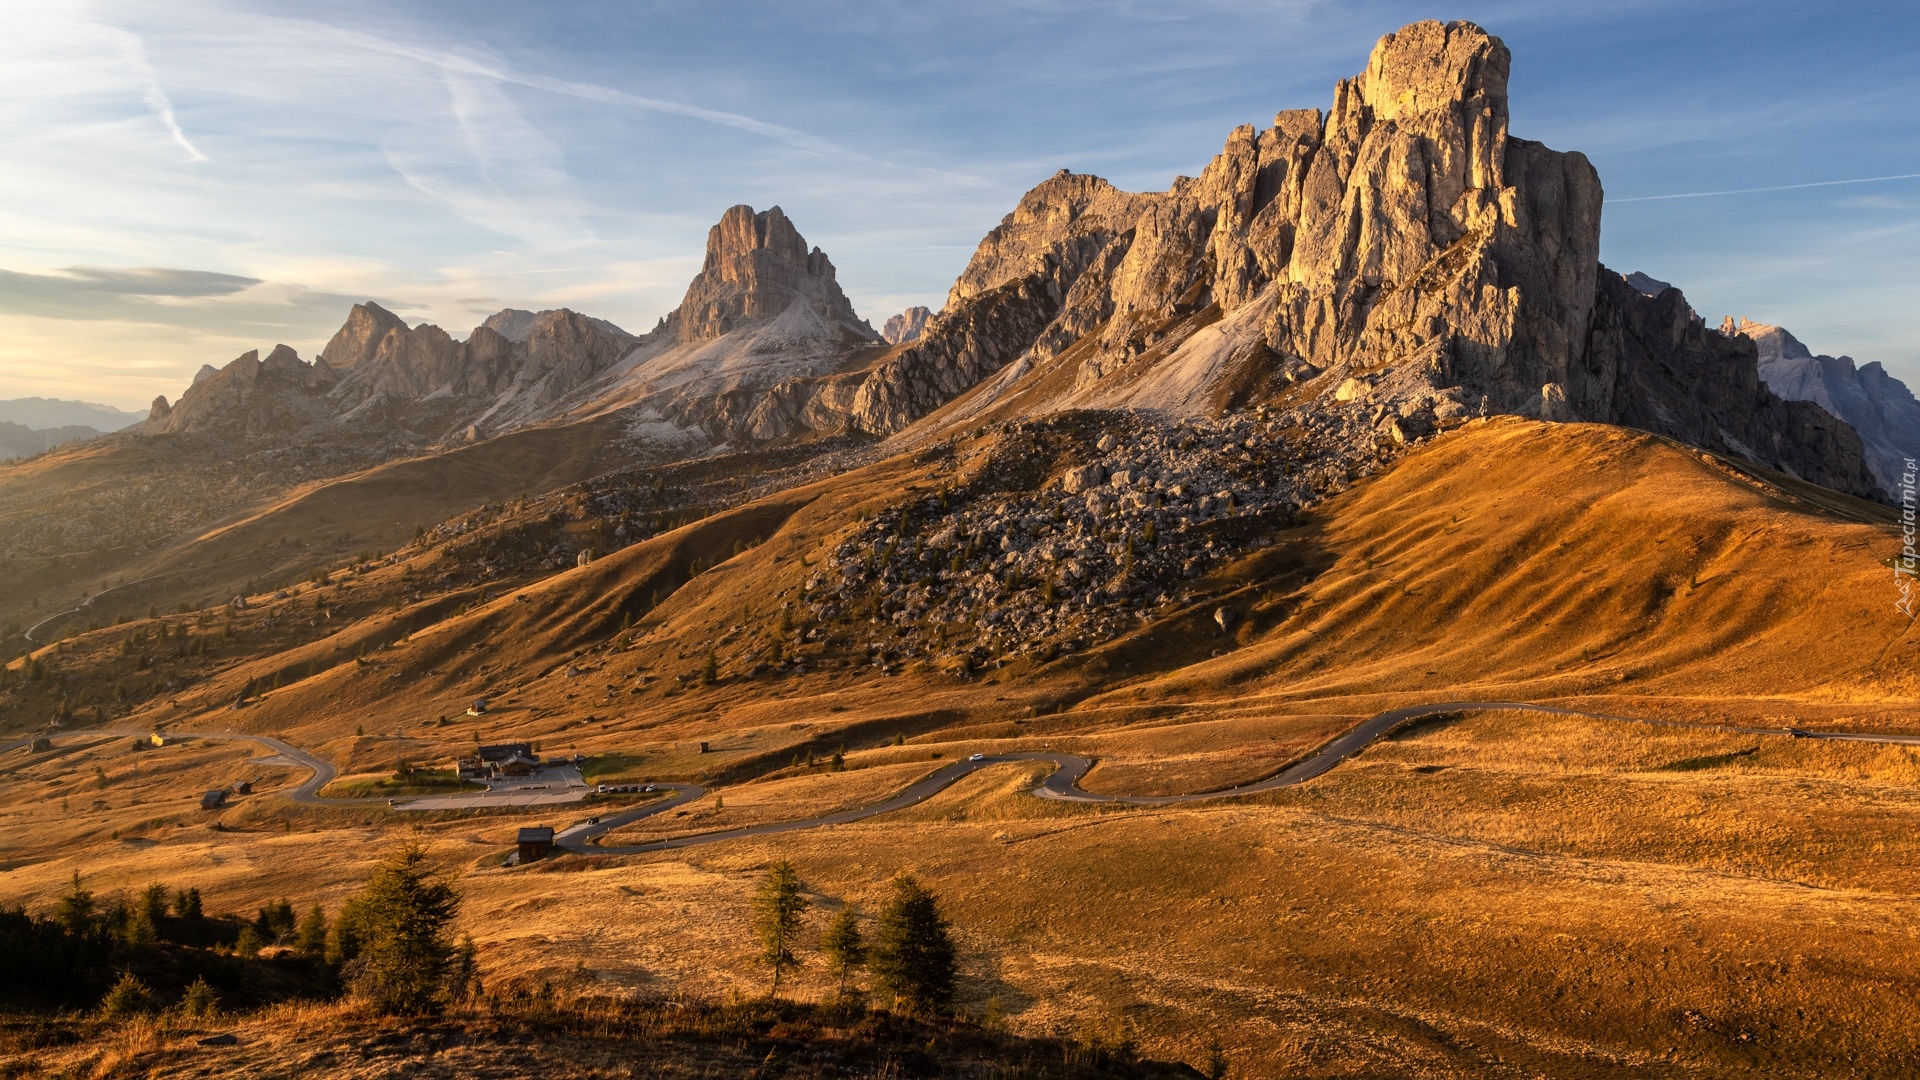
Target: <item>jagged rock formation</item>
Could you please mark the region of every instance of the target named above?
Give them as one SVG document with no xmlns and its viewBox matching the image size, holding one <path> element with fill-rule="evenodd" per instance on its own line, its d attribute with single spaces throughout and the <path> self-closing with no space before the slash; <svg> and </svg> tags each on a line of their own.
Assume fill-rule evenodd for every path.
<svg viewBox="0 0 1920 1080">
<path fill-rule="evenodd" d="M 157 398 L 141 433 L 208 432 L 243 438 L 320 439 L 338 436 L 343 425 L 376 434 L 406 433 L 408 445 L 418 446 L 465 431 L 500 431 L 547 418 L 554 405 L 618 362 L 638 340 L 611 324 L 564 309 L 537 313 L 509 310 L 496 315 L 460 342 L 430 323 L 412 327 L 374 302 L 357 304 L 315 362 L 306 362 L 287 346 L 277 345 L 264 360 L 251 351 L 216 371 L 206 366 L 176 403 Z"/>
<path fill-rule="evenodd" d="M 934 313 L 924 306 L 911 306 L 901 313 L 890 317 L 885 324 L 882 331 L 882 337 L 888 344 L 897 345 L 909 343 L 918 339 Z"/>
<path fill-rule="evenodd" d="M 638 341 L 613 324 L 563 309 L 535 313 L 510 309 L 492 316 L 460 343 L 428 323 L 410 329 L 398 318 L 371 303 L 355 306 L 347 323 L 322 352 L 320 361 L 340 377 L 330 394 L 348 416 L 385 404 L 448 401 L 436 411 L 450 416 L 450 426 L 475 426 L 488 433 L 548 419 L 555 405 L 616 364 Z"/>
<path fill-rule="evenodd" d="M 1100 179 L 1061 173 L 1036 187 L 983 242 L 923 337 L 883 359 L 834 400 L 850 426 L 878 434 L 897 432 L 988 377 L 954 416 L 973 417 L 998 401 L 1026 414 L 1070 408 L 1152 408 L 1201 417 L 1244 402 L 1317 395 L 1332 407 L 1335 389 L 1358 377 L 1371 389 L 1371 404 L 1390 408 L 1455 389 L 1493 410 L 1552 419 L 1633 423 L 1863 495 L 1875 490 L 1846 431 L 1770 394 L 1755 376 L 1751 354 L 1681 314 L 1685 302 L 1645 296 L 1598 264 L 1601 183 L 1585 157 L 1509 136 L 1507 125 L 1508 49 L 1474 24 L 1422 22 L 1380 39 L 1363 73 L 1336 86 L 1331 111 L 1283 111 L 1265 132 L 1242 126 L 1198 178 L 1178 178 L 1166 193 L 1123 193 Z"/>
<path fill-rule="evenodd" d="M 323 395 L 332 382 L 330 370 L 303 360 L 289 346 L 277 345 L 263 361 L 254 349 L 229 362 L 212 377 L 198 380 L 169 409 L 163 396 L 155 402 L 149 419 L 135 430 L 143 434 L 199 432 L 236 437 L 274 436 L 324 426 L 332 417 Z"/>
<path fill-rule="evenodd" d="M 1897 497 L 1899 481 L 1909 459 L 1920 459 L 1920 404 L 1906 384 L 1888 374 L 1878 361 L 1856 367 L 1852 357 L 1816 355 L 1782 327 L 1729 318 L 1722 325 L 1721 334 L 1749 338 L 1757 349 L 1759 375 L 1773 392 L 1789 400 L 1815 403 L 1851 426 L 1865 444 L 1867 463 L 1884 492 Z"/>
<path fill-rule="evenodd" d="M 436 440 L 622 411 L 636 435 L 663 441 L 674 454 L 847 431 L 887 437 L 942 409 L 919 433 L 930 438 L 954 424 L 1075 409 L 1147 409 L 1199 419 L 1263 402 L 1297 412 L 1304 424 L 1347 432 L 1356 455 L 1418 439 L 1469 412 L 1633 424 L 1860 495 L 1878 493 L 1853 432 L 1813 405 L 1779 399 L 1760 381 L 1750 346 L 1703 326 L 1678 292 L 1643 274 L 1628 281 L 1598 264 L 1602 187 L 1587 159 L 1508 134 L 1506 46 L 1472 23 L 1420 22 L 1380 39 L 1362 73 L 1336 85 L 1331 109 L 1282 111 L 1266 131 L 1243 125 L 1197 178 L 1178 177 L 1166 192 L 1134 193 L 1063 171 L 1034 188 L 980 244 L 937 317 L 903 314 L 884 339 L 854 313 L 824 252 L 810 247 L 781 210 L 733 206 L 710 231 L 705 260 L 680 306 L 640 339 L 570 311 L 502 311 L 460 343 L 435 326 L 412 327 L 373 304 L 359 305 L 313 366 L 288 355 L 236 364 L 198 383 L 148 430 L 190 430 L 217 414 L 246 431 L 285 428 L 312 399 L 336 421 L 397 424 Z M 292 386 L 298 407 L 268 407 L 259 387 Z"/>
</svg>

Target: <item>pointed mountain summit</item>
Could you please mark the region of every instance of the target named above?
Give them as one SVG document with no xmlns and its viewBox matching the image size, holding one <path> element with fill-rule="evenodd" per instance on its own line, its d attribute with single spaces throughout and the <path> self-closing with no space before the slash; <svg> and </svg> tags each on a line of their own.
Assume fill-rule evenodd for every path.
<svg viewBox="0 0 1920 1080">
<path fill-rule="evenodd" d="M 757 213 L 748 205 L 730 207 L 709 233 L 702 271 L 692 280 L 681 306 L 666 318 L 666 329 L 678 344 L 709 342 L 741 327 L 778 317 L 803 304 L 824 326 L 841 326 L 862 340 L 873 337 L 871 328 L 858 317 L 837 283 L 833 264 L 817 246 L 811 249 L 778 205 Z"/>
<path fill-rule="evenodd" d="M 805 407 L 818 388 L 857 368 L 885 349 L 879 335 L 857 314 L 837 282 L 833 264 L 821 249 L 809 246 L 779 206 L 760 211 L 739 204 L 727 210 L 709 232 L 702 269 L 691 282 L 680 306 L 670 313 L 620 368 L 582 395 L 590 409 L 632 408 L 641 420 L 664 420 L 684 430 L 700 429 L 711 442 L 766 442 L 800 433 L 845 426 L 845 415 Z"/>
</svg>

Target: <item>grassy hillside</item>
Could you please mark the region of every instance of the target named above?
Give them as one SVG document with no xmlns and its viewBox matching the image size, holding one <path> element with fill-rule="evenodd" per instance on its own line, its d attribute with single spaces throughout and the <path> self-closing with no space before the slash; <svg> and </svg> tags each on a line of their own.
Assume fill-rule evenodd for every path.
<svg viewBox="0 0 1920 1080">
<path fill-rule="evenodd" d="M 1123 1032 L 1151 1056 L 1196 1061 L 1216 1034 L 1247 1075 L 1816 1076 L 1893 1073 L 1916 1053 L 1913 875 L 1920 757 L 1910 750 L 1534 715 L 1469 713 L 1410 729 L 1307 785 L 1252 799 L 1154 809 L 1058 805 L 1025 794 L 1043 766 L 994 766 L 913 809 L 853 825 L 650 855 L 497 866 L 519 825 L 568 823 L 588 810 L 395 815 L 382 808 L 297 807 L 266 794 L 202 814 L 189 797 L 242 764 L 286 783 L 230 746 L 131 752 L 114 741 L 16 760 L 0 793 L 12 896 L 44 905 L 79 868 L 99 890 L 194 883 L 222 910 L 279 897 L 335 905 L 392 838 L 421 837 L 469 896 L 465 919 L 489 968 L 558 979 L 572 972 L 636 993 L 752 991 L 749 895 L 768 860 L 792 858 L 817 904 L 809 936 L 840 903 L 871 911 L 895 870 L 910 869 L 945 897 L 963 944 L 963 1002 L 1001 1001 L 1020 1034 Z M 1096 757 L 1088 788 L 1128 794 L 1203 790 L 1268 775 L 1372 711 L 1425 701 L 1526 699 L 1636 716 L 1814 728 L 1912 730 L 1914 644 L 1882 561 L 1895 549 L 1885 511 L 1721 464 L 1652 436 L 1612 428 L 1499 420 L 1464 426 L 1296 520 L 1271 525 L 1111 640 L 957 669 L 925 646 L 937 629 L 859 609 L 819 616 L 800 598 L 840 544 L 907 499 L 974 497 L 964 478 L 994 467 L 999 430 L 741 501 L 582 566 L 488 585 L 454 542 L 410 549 L 337 583 L 203 622 L 189 615 L 82 636 L 38 658 L 47 673 L 0 696 L 15 731 L 38 724 L 56 688 L 141 677 L 123 637 L 139 626 L 207 649 L 165 664 L 203 666 L 177 693 L 105 712 L 123 726 L 272 731 L 357 773 L 449 757 L 478 739 L 526 738 L 548 751 L 608 755 L 622 777 L 702 780 L 714 793 L 612 839 L 657 838 L 862 805 L 970 752 L 1050 747 Z M 824 971 L 802 970 L 799 993 L 825 994 Z M 484 718 L 463 715 L 480 693 L 496 705 Z M 1001 482 L 1051 483 L 1040 467 Z"/>
</svg>

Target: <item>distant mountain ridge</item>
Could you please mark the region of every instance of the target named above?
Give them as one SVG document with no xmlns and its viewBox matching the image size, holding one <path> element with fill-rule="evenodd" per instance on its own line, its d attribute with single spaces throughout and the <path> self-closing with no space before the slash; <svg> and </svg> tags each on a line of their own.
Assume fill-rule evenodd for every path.
<svg viewBox="0 0 1920 1080">
<path fill-rule="evenodd" d="M 141 433 L 219 432 L 246 438 L 327 438 L 338 429 L 403 430 L 423 444 L 472 440 L 539 424 L 626 409 L 636 424 L 667 422 L 705 446 L 740 438 L 775 439 L 801 428 L 796 418 L 771 417 L 756 409 L 762 391 L 784 380 L 812 378 L 839 371 L 855 353 L 879 344 L 879 336 L 854 310 L 835 280 L 834 266 L 823 251 L 806 243 L 781 209 L 730 208 L 710 232 L 706 261 L 680 305 L 644 336 L 568 309 L 500 311 L 472 330 L 463 342 L 431 323 L 414 326 L 371 301 L 356 305 L 316 359 L 309 362 L 283 344 L 263 358 L 250 351 L 219 369 L 204 367 L 177 403 L 157 399 Z"/>
<path fill-rule="evenodd" d="M 1857 366 L 1851 357 L 1817 355 L 1782 327 L 1728 317 L 1720 330 L 1724 334 L 1745 336 L 1756 344 L 1760 377 L 1781 397 L 1816 403 L 1851 426 L 1864 440 L 1868 465 L 1889 497 L 1897 495 L 1900 477 L 1908 459 L 1920 459 L 1920 404 L 1905 383 L 1889 374 L 1878 361 Z"/>
<path fill-rule="evenodd" d="M 33 456 L 73 442 L 98 437 L 104 433 L 92 427 L 83 425 L 36 429 L 5 421 L 0 421 L 0 460 Z"/>
<path fill-rule="evenodd" d="M 34 456 L 73 442 L 93 438 L 128 427 L 140 421 L 140 415 L 106 405 L 70 400 L 33 397 L 0 401 L 0 460 Z"/>
<path fill-rule="evenodd" d="M 140 422 L 144 415 L 107 405 L 74 400 L 29 397 L 0 401 L 0 422 L 9 423 L 36 430 L 86 426 L 100 432 L 116 431 Z"/>
</svg>

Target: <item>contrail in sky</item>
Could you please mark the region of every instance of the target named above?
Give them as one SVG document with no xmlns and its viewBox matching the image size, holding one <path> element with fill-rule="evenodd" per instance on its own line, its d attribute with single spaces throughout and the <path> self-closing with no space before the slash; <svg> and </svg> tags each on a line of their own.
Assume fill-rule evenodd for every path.
<svg viewBox="0 0 1920 1080">
<path fill-rule="evenodd" d="M 1765 187 L 1607 199 L 1608 203 L 1617 203 L 1670 200 L 1784 191 L 1833 186 L 1861 184 L 1920 178 L 1919 173 L 1795 184 Z"/>
</svg>

